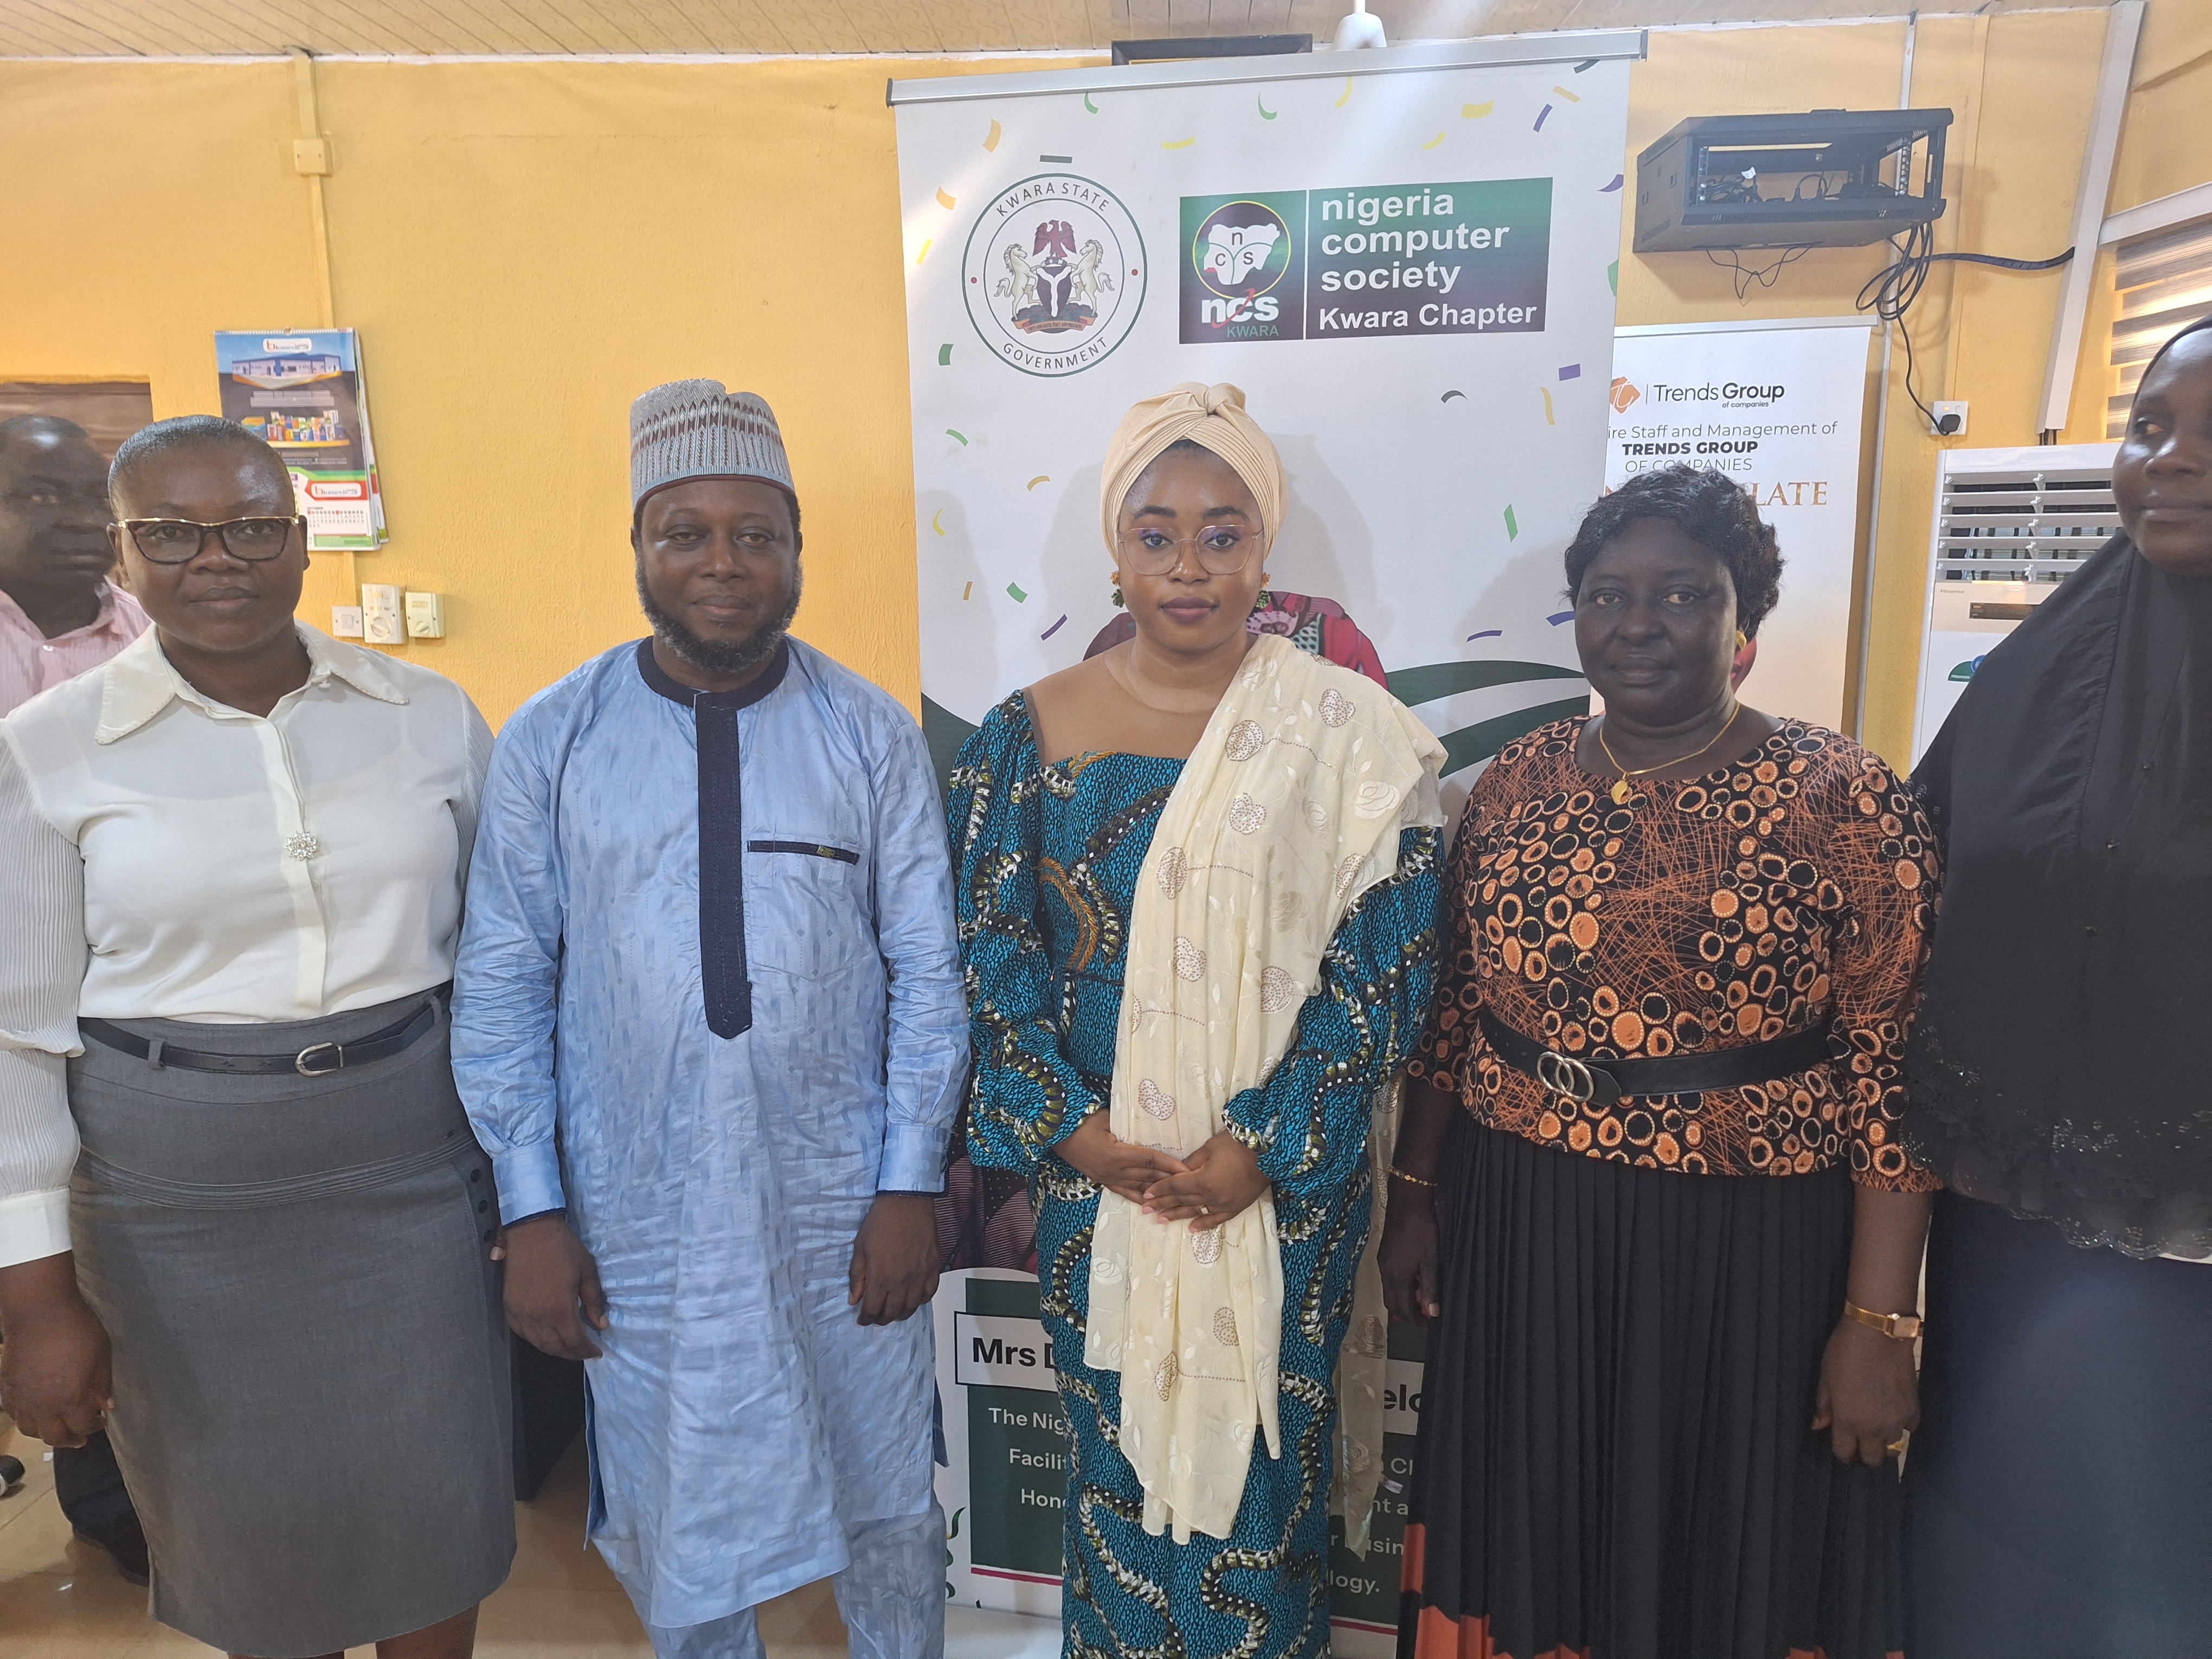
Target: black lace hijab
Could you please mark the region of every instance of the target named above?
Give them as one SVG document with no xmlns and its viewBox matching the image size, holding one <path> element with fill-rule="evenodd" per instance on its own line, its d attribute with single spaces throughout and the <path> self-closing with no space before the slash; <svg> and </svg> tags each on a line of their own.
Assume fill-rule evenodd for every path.
<svg viewBox="0 0 2212 1659">
<path fill-rule="evenodd" d="M 1944 889 L 1909 1067 L 1908 1146 L 1956 1191 L 2058 1224 L 2076 1243 L 2110 1246 L 2132 1255 L 2212 1254 L 2212 580 L 2178 577 L 2153 566 L 2124 535 L 2116 537 L 1988 656 L 1913 776 L 1947 848 Z"/>
</svg>

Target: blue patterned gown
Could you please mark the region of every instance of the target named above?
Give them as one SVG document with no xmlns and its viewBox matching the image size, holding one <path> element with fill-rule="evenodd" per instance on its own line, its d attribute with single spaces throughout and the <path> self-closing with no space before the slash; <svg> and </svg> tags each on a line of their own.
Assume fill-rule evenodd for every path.
<svg viewBox="0 0 2212 1659">
<path fill-rule="evenodd" d="M 1101 1190 L 1051 1151 L 1108 1099 L 1130 917 L 1139 866 L 1182 764 L 1179 760 L 1097 753 L 1042 764 L 1024 697 L 1018 693 L 993 712 L 963 747 L 950 782 L 958 914 L 975 1058 L 968 1108 L 973 1161 L 1027 1174 L 1036 1218 L 1041 1297 L 1073 1439 L 1064 1533 L 1066 1659 L 1305 1659 L 1328 1652 L 1328 1516 L 1336 1358 L 1350 1315 L 1352 1279 L 1369 1230 L 1371 1185 L 1365 1158 L 1372 1097 L 1418 1039 L 1435 977 L 1438 831 L 1406 830 L 1396 876 L 1369 890 L 1340 924 L 1323 959 L 1323 988 L 1304 1004 L 1291 1047 L 1267 1084 L 1235 1097 L 1226 1115 L 1274 1186 L 1286 1289 L 1280 1360 L 1280 1461 L 1260 1436 L 1231 1539 L 1195 1534 L 1184 1547 L 1143 1529 L 1141 1485 L 1118 1448 L 1119 1376 L 1083 1363 L 1091 1236 Z"/>
</svg>

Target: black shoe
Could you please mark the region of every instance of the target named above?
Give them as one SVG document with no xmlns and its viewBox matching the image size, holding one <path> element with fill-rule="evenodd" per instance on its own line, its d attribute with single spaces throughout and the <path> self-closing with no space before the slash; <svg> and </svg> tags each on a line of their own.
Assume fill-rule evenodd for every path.
<svg viewBox="0 0 2212 1659">
<path fill-rule="evenodd" d="M 96 1530 L 76 1529 L 76 1538 L 108 1553 L 119 1574 L 134 1584 L 143 1588 L 150 1583 L 148 1547 L 140 1524 L 133 1518 Z"/>
</svg>

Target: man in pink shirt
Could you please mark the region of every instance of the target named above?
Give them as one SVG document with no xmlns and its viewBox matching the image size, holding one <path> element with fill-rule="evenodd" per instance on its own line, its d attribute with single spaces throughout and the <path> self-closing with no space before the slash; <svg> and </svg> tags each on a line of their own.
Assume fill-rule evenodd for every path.
<svg viewBox="0 0 2212 1659">
<path fill-rule="evenodd" d="M 41 692 L 96 666 L 118 653 L 149 625 L 138 604 L 106 580 L 114 559 L 104 531 L 111 518 L 106 491 L 107 463 L 78 426 L 57 416 L 30 415 L 0 422 L 0 717 Z M 82 1446 L 53 1452 L 53 1474 L 60 1505 L 78 1536 L 107 1552 L 132 1583 L 148 1583 L 147 1546 L 106 1436 L 100 1433 Z"/>
<path fill-rule="evenodd" d="M 147 617 L 136 602 L 106 580 L 114 559 L 104 531 L 110 519 L 106 492 L 106 463 L 76 425 L 55 416 L 30 415 L 0 422 L 0 716 L 48 689 L 103 663 L 147 628 Z"/>
</svg>

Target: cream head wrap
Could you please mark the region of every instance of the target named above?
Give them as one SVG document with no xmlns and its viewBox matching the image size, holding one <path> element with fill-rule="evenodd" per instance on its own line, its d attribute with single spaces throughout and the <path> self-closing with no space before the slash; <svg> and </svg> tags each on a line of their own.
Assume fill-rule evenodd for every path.
<svg viewBox="0 0 2212 1659">
<path fill-rule="evenodd" d="M 1128 492 L 1146 468 L 1174 443 L 1187 439 L 1200 445 L 1229 464 L 1251 491 L 1260 508 L 1263 557 L 1282 526 L 1287 492 L 1282 465 L 1273 441 L 1244 409 L 1244 392 L 1234 385 L 1187 382 L 1133 406 L 1117 428 L 1106 458 L 1101 488 L 1103 530 L 1109 550 L 1118 550 L 1118 515 Z"/>
</svg>

